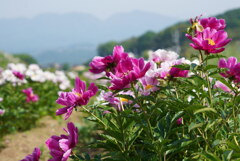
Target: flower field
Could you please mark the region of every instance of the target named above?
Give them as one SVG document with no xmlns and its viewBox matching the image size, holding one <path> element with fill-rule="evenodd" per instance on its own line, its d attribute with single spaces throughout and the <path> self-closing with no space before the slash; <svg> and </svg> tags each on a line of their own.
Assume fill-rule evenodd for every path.
<svg viewBox="0 0 240 161">
<path fill-rule="evenodd" d="M 212 17 L 204 18 L 200 16 L 190 20 L 185 38 L 190 40 L 190 45 L 195 53 L 192 60 L 188 60 L 172 51 L 160 49 L 148 52 L 148 59 L 136 58 L 124 50 L 123 46 L 118 45 L 114 47 L 112 54 L 104 57 L 97 56 L 93 58 L 89 65 L 89 71 L 77 76 L 59 71 L 52 72 L 42 70 L 38 65 L 9 64 L 7 69 L 2 69 L 0 76 L 0 137 L 18 131 L 23 131 L 34 127 L 38 120 L 45 116 L 63 116 L 64 126 L 61 135 L 53 133 L 45 142 L 46 148 L 49 152 L 48 161 L 65 161 L 69 160 L 78 161 L 166 161 L 191 160 L 236 161 L 240 159 L 240 62 L 234 57 L 224 57 L 225 47 L 232 41 L 225 30 L 226 26 L 225 20 Z M 40 147 L 32 147 L 32 154 L 27 154 L 21 161 L 44 160 Z M 68 121 L 73 113 L 78 115 L 85 121 L 81 122 Z M 72 88 L 71 79 L 75 81 Z M 79 124 L 85 124 L 80 128 Z M 82 80 L 84 76 L 86 81 Z"/>
</svg>

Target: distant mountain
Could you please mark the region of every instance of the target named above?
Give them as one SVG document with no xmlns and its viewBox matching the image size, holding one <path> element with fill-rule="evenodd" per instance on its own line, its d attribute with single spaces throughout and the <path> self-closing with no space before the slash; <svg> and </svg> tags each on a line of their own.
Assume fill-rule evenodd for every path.
<svg viewBox="0 0 240 161">
<path fill-rule="evenodd" d="M 165 29 L 159 32 L 147 32 L 137 37 L 131 37 L 122 41 L 110 41 L 105 43 L 98 46 L 98 55 L 105 55 L 112 51 L 113 46 L 117 44 L 124 46 L 126 51 L 133 52 L 138 55 L 142 55 L 146 50 L 169 49 L 177 51 L 180 55 L 185 56 L 190 56 L 194 52 L 189 45 L 190 41 L 185 36 L 187 29 L 190 25 L 188 21 L 183 21 L 185 22 L 180 22 Z M 228 33 L 229 37 L 234 40 L 226 47 L 230 49 L 223 53 L 228 56 L 233 55 L 240 58 L 240 20 L 240 9 L 233 9 L 235 10 L 230 10 L 222 14 L 215 16 L 218 18 L 222 18 L 226 20 L 227 26 L 226 30 Z"/>
<path fill-rule="evenodd" d="M 0 49 L 8 52 L 19 53 L 29 53 L 33 55 L 41 54 L 48 55 L 46 59 L 51 57 L 53 53 L 57 54 L 59 49 L 71 47 L 74 44 L 83 44 L 85 43 L 96 44 L 111 40 L 119 40 L 144 33 L 148 30 L 158 31 L 164 29 L 164 28 L 177 22 L 177 18 L 165 16 L 153 13 L 138 11 L 132 11 L 134 12 L 122 13 L 117 14 L 105 20 L 101 20 L 91 15 L 81 13 L 57 14 L 45 14 L 29 19 L 25 18 L 7 19 L 0 19 Z M 39 59 L 43 60 L 41 56 L 37 56 Z M 65 49 L 64 52 L 69 53 Z"/>
<path fill-rule="evenodd" d="M 42 66 L 47 66 L 53 63 L 65 64 L 66 63 L 72 65 L 78 65 L 87 62 L 96 55 L 96 46 L 91 44 L 75 44 L 77 45 L 72 45 L 67 47 L 63 47 L 55 49 L 48 50 L 37 53 L 38 54 L 34 56 Z"/>
</svg>

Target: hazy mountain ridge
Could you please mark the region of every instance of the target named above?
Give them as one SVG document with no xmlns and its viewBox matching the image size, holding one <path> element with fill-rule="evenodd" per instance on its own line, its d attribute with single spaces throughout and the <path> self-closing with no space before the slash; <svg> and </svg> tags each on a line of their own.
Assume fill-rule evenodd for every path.
<svg viewBox="0 0 240 161">
<path fill-rule="evenodd" d="M 152 13 L 137 11 L 114 15 L 108 19 L 104 20 L 101 20 L 89 14 L 76 13 L 62 14 L 61 15 L 55 14 L 46 14 L 35 17 L 31 19 L 17 18 L 19 19 L 0 19 L 0 49 L 10 52 L 29 52 L 33 54 L 37 51 L 47 50 L 79 43 L 91 43 L 95 44 L 113 39 L 120 40 L 131 36 L 138 35 L 148 30 L 160 30 L 178 21 L 177 19 Z M 163 19 L 164 23 L 159 20 Z"/>
</svg>

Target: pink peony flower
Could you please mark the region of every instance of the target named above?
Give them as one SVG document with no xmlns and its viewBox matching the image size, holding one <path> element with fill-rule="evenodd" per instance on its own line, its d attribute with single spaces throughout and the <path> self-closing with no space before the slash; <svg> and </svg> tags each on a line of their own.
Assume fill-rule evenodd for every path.
<svg viewBox="0 0 240 161">
<path fill-rule="evenodd" d="M 103 116 L 104 115 L 111 113 L 111 112 L 107 110 L 103 112 Z"/>
<path fill-rule="evenodd" d="M 224 46 L 228 44 L 232 39 L 228 39 L 227 36 L 228 38 L 227 32 L 226 32 L 222 30 L 217 31 L 216 29 L 212 29 L 208 27 L 207 28 L 202 31 L 204 32 L 198 32 L 197 31 L 196 36 L 192 37 L 191 35 L 187 34 L 185 35 L 194 43 L 190 43 L 190 46 L 198 50 L 203 50 L 207 53 L 205 54 L 215 53 L 219 53 L 225 50 Z"/>
<path fill-rule="evenodd" d="M 225 21 L 224 19 L 218 19 L 214 17 L 204 18 L 201 19 L 201 17 L 202 15 L 195 17 L 195 19 L 190 19 L 190 23 L 192 24 L 192 28 L 195 29 L 196 32 L 201 32 L 208 27 L 212 29 L 218 30 L 222 30 L 225 29 L 226 26 Z"/>
<path fill-rule="evenodd" d="M 144 59 L 142 58 L 139 59 L 127 57 L 127 58 L 120 61 L 118 65 L 115 69 L 115 75 L 114 73 L 110 73 L 110 77 L 112 78 L 111 83 L 111 87 L 110 85 L 109 89 L 114 90 L 120 90 L 129 87 L 130 83 L 138 79 L 143 77 L 150 68 L 151 66 L 150 62 L 149 62 L 145 64 Z"/>
<path fill-rule="evenodd" d="M 140 79 L 140 81 L 143 86 L 143 88 L 141 92 L 143 95 L 150 95 L 150 93 L 158 90 L 159 88 L 156 86 L 160 84 L 159 83 L 158 80 L 154 77 L 144 76 L 144 77 Z"/>
<path fill-rule="evenodd" d="M 156 50 L 158 51 L 153 52 L 150 58 L 152 60 L 157 63 L 159 63 L 167 61 L 172 61 L 176 60 L 179 56 L 178 54 L 172 51 L 168 51 L 160 49 Z"/>
<path fill-rule="evenodd" d="M 6 112 L 5 111 L 4 109 L 0 109 L 0 115 L 2 115 Z"/>
<path fill-rule="evenodd" d="M 225 20 L 223 19 L 218 19 L 214 17 L 208 17 L 210 18 L 206 18 L 200 19 L 199 23 L 203 26 L 204 29 L 208 27 L 212 29 L 218 30 L 222 30 L 225 29 L 226 25 Z"/>
<path fill-rule="evenodd" d="M 216 88 L 220 88 L 224 91 L 229 93 L 230 91 L 231 93 L 231 89 L 221 82 L 220 81 L 216 81 L 216 82 L 214 86 Z"/>
<path fill-rule="evenodd" d="M 64 135 L 56 136 L 54 135 L 49 138 L 46 142 L 46 144 L 50 151 L 50 154 L 53 158 L 48 161 L 67 161 L 72 152 L 72 150 L 76 145 L 78 141 L 78 130 L 71 121 L 67 124 L 67 128 L 69 129 L 64 129 L 64 131 L 69 135 Z"/>
<path fill-rule="evenodd" d="M 240 63 L 237 62 L 237 58 L 233 57 L 229 57 L 227 60 L 223 58 L 219 60 L 218 65 L 219 68 L 224 68 L 228 70 L 222 73 L 220 73 L 220 75 L 226 78 L 228 78 L 234 80 L 236 82 L 240 82 Z"/>
<path fill-rule="evenodd" d="M 179 125 L 183 124 L 183 118 L 181 117 L 182 118 L 178 118 L 176 121 L 177 125 Z"/>
<path fill-rule="evenodd" d="M 96 94 L 98 90 L 97 85 L 96 87 L 94 83 L 91 83 L 87 91 L 86 88 L 86 84 L 77 77 L 75 80 L 75 88 L 70 92 L 62 92 L 59 94 L 59 98 L 55 101 L 59 104 L 65 106 L 64 108 L 59 109 L 56 111 L 56 115 L 61 115 L 66 113 L 65 118 L 65 120 L 69 118 L 72 112 L 74 107 L 79 106 L 86 105 L 89 101 L 90 98 Z"/>
<path fill-rule="evenodd" d="M 32 154 L 27 155 L 24 159 L 20 160 L 23 161 L 39 161 L 41 153 L 40 149 L 39 148 L 35 148 Z"/>
<path fill-rule="evenodd" d="M 26 88 L 28 89 L 23 89 L 22 92 L 26 94 L 26 102 L 31 102 L 32 101 L 33 102 L 37 102 L 39 99 L 38 95 L 34 94 L 32 88 Z"/>
<path fill-rule="evenodd" d="M 128 57 L 128 54 L 124 52 L 124 48 L 121 46 L 115 46 L 113 50 L 113 55 L 111 55 L 104 57 L 100 57 L 98 56 L 93 58 L 92 62 L 89 64 L 91 68 L 90 69 L 89 71 L 96 74 L 100 73 L 104 71 L 108 74 L 110 71 L 113 72 L 114 72 L 114 69 L 118 63 L 121 59 L 126 59 L 124 58 Z"/>
<path fill-rule="evenodd" d="M 125 98 L 119 97 L 117 97 L 117 94 L 113 94 L 112 92 L 103 92 L 102 95 L 104 100 L 108 101 L 112 107 L 114 107 L 116 110 L 121 111 L 122 111 L 122 107 L 121 106 L 126 104 L 130 104 L 134 102 Z M 134 95 L 132 91 L 129 91 L 125 92 L 119 92 L 119 94 L 124 95 L 129 95 L 134 97 Z"/>
<path fill-rule="evenodd" d="M 11 72 L 15 75 L 13 76 L 16 76 L 18 79 L 23 80 L 25 78 L 24 74 L 21 74 L 23 73 L 16 71 Z"/>
</svg>

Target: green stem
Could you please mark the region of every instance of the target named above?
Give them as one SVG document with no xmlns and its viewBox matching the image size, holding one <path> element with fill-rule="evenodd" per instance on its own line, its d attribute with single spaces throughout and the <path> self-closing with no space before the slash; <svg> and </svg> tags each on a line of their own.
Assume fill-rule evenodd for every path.
<svg viewBox="0 0 240 161">
<path fill-rule="evenodd" d="M 94 114 L 87 109 L 83 106 L 80 107 L 82 108 L 88 113 L 98 120 L 100 123 L 101 121 L 101 123 L 104 127 L 105 128 L 108 126 Z"/>
<path fill-rule="evenodd" d="M 148 118 L 147 120 L 148 126 L 150 133 L 152 141 L 154 140 L 154 137 L 153 132 L 151 126 L 151 124 Z"/>
<path fill-rule="evenodd" d="M 199 61 L 201 66 L 200 77 L 203 78 L 203 70 L 202 72 L 203 64 L 203 60 L 204 62 L 203 57 L 203 55 L 200 49 L 199 52 L 200 53 L 199 56 Z M 205 106 L 205 100 L 203 97 L 203 106 Z M 202 89 L 204 92 L 204 85 L 202 85 Z"/>
<path fill-rule="evenodd" d="M 208 75 L 208 73 L 206 76 L 208 88 L 208 91 L 210 99 L 210 104 L 212 108 L 212 91 L 210 85 L 210 81 Z"/>
<path fill-rule="evenodd" d="M 176 97 L 178 100 L 179 97 L 176 86 L 175 88 Z"/>
<path fill-rule="evenodd" d="M 210 85 L 211 82 L 210 82 L 209 76 L 208 76 L 208 73 L 206 74 L 206 79 L 208 84 L 208 93 L 209 93 L 209 97 L 210 97 L 210 104 L 212 108 L 212 90 Z M 207 58 L 206 58 L 206 66 L 208 64 Z M 208 57 L 208 55 L 207 56 Z M 207 72 L 207 71 L 206 72 Z"/>
<path fill-rule="evenodd" d="M 238 126 L 238 122 L 236 114 L 236 109 L 235 111 L 236 106 L 236 102 L 235 102 L 238 95 L 238 93 L 235 93 L 233 100 L 233 108 L 232 106 L 233 111 L 234 125 L 234 130 L 236 131 Z"/>
</svg>

